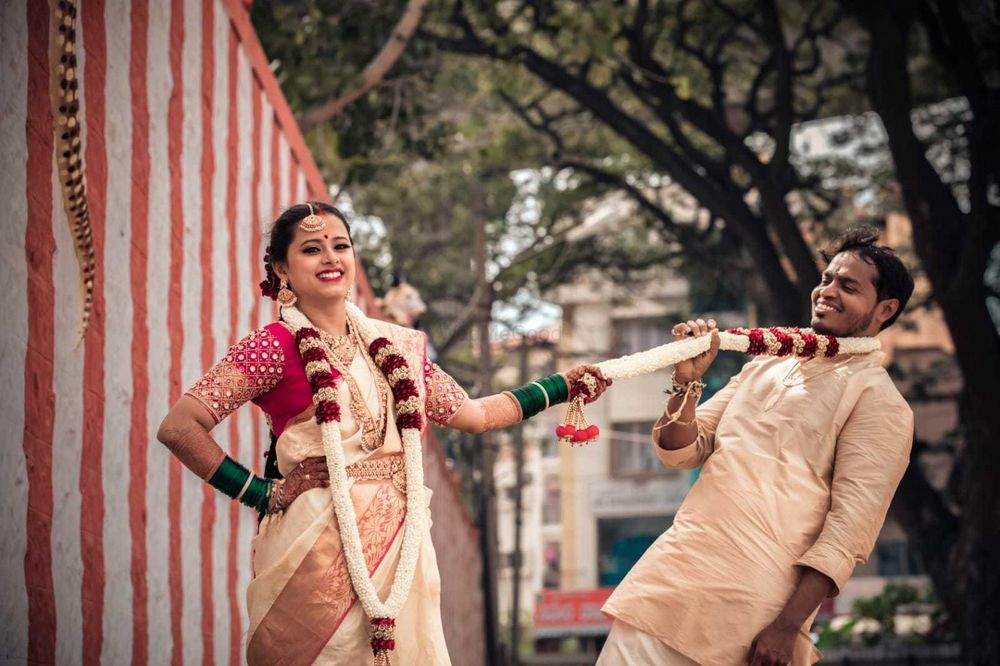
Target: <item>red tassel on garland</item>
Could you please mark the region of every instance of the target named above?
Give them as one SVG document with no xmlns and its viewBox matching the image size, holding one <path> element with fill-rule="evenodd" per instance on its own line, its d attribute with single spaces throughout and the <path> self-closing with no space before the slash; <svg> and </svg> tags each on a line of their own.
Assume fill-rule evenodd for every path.
<svg viewBox="0 0 1000 666">
<path fill-rule="evenodd" d="M 573 381 L 570 386 L 570 399 L 567 410 L 565 421 L 556 427 L 555 432 L 560 441 L 574 446 L 578 444 L 583 445 L 595 441 L 600 433 L 599 427 L 588 423 L 583 408 L 585 403 L 595 395 L 597 384 L 596 379 L 588 373 L 583 375 L 580 379 Z"/>
</svg>

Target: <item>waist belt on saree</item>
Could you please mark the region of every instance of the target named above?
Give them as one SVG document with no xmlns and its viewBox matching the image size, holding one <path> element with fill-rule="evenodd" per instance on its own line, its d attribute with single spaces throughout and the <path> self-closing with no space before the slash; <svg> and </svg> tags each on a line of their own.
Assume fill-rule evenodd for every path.
<svg viewBox="0 0 1000 666">
<path fill-rule="evenodd" d="M 397 453 L 386 456 L 362 460 L 347 466 L 345 471 L 348 477 L 357 481 L 389 480 L 400 493 L 406 494 L 406 474 L 404 457 L 402 453 Z"/>
</svg>

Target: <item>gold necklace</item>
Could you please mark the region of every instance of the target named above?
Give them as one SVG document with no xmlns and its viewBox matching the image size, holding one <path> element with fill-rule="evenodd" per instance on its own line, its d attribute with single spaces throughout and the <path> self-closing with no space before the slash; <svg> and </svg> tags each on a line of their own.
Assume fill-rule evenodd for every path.
<svg viewBox="0 0 1000 666">
<path fill-rule="evenodd" d="M 321 340 L 328 352 L 332 364 L 340 372 L 347 384 L 349 391 L 351 412 L 359 423 L 362 435 L 361 446 L 363 450 L 369 453 L 378 449 L 384 444 L 388 418 L 387 412 L 390 401 L 390 391 L 388 383 L 364 351 L 356 332 L 356 326 L 349 322 L 347 336 L 334 336 L 320 329 Z M 359 348 L 374 380 L 376 393 L 377 415 L 373 415 L 368 406 L 368 400 L 362 395 L 359 384 L 350 373 L 350 366 Z"/>
<path fill-rule="evenodd" d="M 354 341 L 349 331 L 347 335 L 337 336 L 327 333 L 326 331 L 320 330 L 321 339 L 323 340 L 332 359 L 342 366 L 349 367 L 356 352 Z"/>
</svg>

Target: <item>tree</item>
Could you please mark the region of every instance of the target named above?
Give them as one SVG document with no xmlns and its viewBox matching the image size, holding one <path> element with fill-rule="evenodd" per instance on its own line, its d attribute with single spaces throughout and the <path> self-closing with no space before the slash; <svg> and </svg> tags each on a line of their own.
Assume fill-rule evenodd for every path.
<svg viewBox="0 0 1000 666">
<path fill-rule="evenodd" d="M 947 591 L 949 608 L 960 620 L 971 664 L 1000 664 L 1000 575 L 995 564 L 1000 561 L 1000 457 L 997 450 L 1000 420 L 993 386 L 1000 375 L 1000 335 L 986 303 L 997 295 L 997 285 L 986 285 L 985 277 L 1000 240 L 1000 59 L 1000 17 L 996 6 L 987 3 L 942 1 L 869 3 L 851 1 L 846 3 L 871 35 L 866 79 L 869 99 L 885 126 L 899 184 L 913 225 L 915 245 L 953 338 L 965 388 L 962 401 L 964 445 L 959 464 L 958 514 L 922 486 L 923 478 L 912 467 L 904 491 L 919 503 L 911 507 L 910 528 L 931 532 L 939 544 L 956 544 L 937 556 L 956 588 Z M 967 100 L 968 110 L 959 126 L 963 129 L 959 156 L 968 163 L 968 178 L 948 182 L 932 162 L 913 120 L 914 85 L 908 66 L 915 46 L 928 45 L 928 55 L 952 82 L 955 94 Z"/>
<path fill-rule="evenodd" d="M 829 110 L 832 93 L 857 80 L 840 11 L 828 2 L 778 7 L 775 2 L 725 2 L 621 3 L 610 1 L 585 3 L 545 2 L 478 3 L 455 0 L 418 34 L 446 51 L 503 62 L 533 76 L 538 93 L 526 84 L 504 98 L 552 144 L 553 161 L 598 181 L 617 184 L 657 217 L 667 234 L 692 250 L 710 245 L 734 262 L 747 257 L 770 298 L 759 298 L 773 320 L 798 321 L 805 315 L 808 292 L 819 280 L 816 258 L 802 230 L 823 221 L 838 204 L 817 178 L 794 168 L 791 140 L 793 126 Z M 665 176 L 691 194 L 710 215 L 711 224 L 720 233 L 708 236 L 675 221 L 673 212 L 650 196 L 649 174 Z M 578 132 L 583 122 L 597 125 L 594 133 L 614 135 L 628 160 L 608 160 L 610 144 Z M 448 30 L 433 29 L 446 19 Z"/>
</svg>

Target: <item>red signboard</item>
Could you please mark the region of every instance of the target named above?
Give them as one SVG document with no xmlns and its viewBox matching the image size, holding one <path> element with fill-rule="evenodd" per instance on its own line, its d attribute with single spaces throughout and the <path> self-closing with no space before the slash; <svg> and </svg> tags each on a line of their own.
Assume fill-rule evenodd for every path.
<svg viewBox="0 0 1000 666">
<path fill-rule="evenodd" d="M 612 619 L 600 612 L 601 607 L 614 591 L 612 587 L 585 590 L 565 591 L 544 590 L 540 601 L 536 604 L 534 626 L 536 635 L 583 635 L 606 634 L 612 623 Z"/>
</svg>

